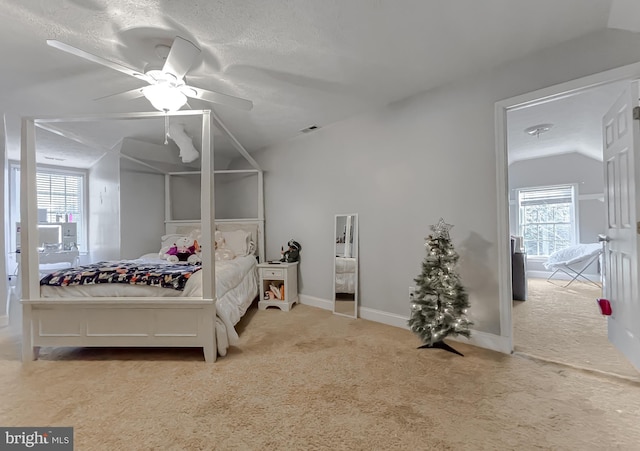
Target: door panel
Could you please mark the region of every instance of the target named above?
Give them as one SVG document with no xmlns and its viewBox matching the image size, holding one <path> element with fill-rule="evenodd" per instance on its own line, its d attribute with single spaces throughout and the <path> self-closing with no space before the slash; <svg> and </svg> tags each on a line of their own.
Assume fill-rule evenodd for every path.
<svg viewBox="0 0 640 451">
<path fill-rule="evenodd" d="M 606 175 L 605 175 L 607 195 L 607 222 L 608 228 L 613 228 L 617 227 L 616 222 L 616 214 L 615 209 L 616 205 L 615 200 L 615 186 L 616 182 L 615 169 L 615 160 L 611 159 L 606 160 Z"/>
<path fill-rule="evenodd" d="M 636 181 L 640 179 L 637 166 L 640 122 L 632 118 L 633 108 L 638 105 L 638 82 L 632 82 L 623 92 L 603 119 L 603 152 L 607 222 L 607 235 L 609 239 L 605 244 L 604 296 L 612 303 L 612 314 L 608 319 L 608 338 L 632 363 L 636 368 L 640 368 L 640 302 L 638 298 L 638 238 L 636 225 L 638 217 L 638 202 L 640 198 Z"/>
</svg>

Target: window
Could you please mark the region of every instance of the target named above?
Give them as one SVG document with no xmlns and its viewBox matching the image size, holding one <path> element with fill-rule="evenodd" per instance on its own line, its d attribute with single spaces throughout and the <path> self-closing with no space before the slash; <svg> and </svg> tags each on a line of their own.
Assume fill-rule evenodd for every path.
<svg viewBox="0 0 640 451">
<path fill-rule="evenodd" d="M 524 246 L 528 256 L 547 256 L 556 251 L 577 243 L 576 185 L 565 185 L 518 190 L 519 228 L 519 233 L 523 236 Z"/>
<path fill-rule="evenodd" d="M 38 217 L 39 222 L 47 222 L 51 223 L 62 222 L 77 222 L 78 246 L 81 252 L 87 250 L 86 227 L 86 211 L 84 205 L 85 172 L 51 168 L 38 168 L 36 174 L 37 199 Z M 20 223 L 20 168 L 17 164 L 11 167 L 11 209 L 12 223 Z M 12 246 L 16 245 L 16 237 L 12 235 Z"/>
<path fill-rule="evenodd" d="M 38 170 L 36 174 L 37 194 L 37 201 L 38 209 L 46 210 L 46 214 L 47 222 L 82 222 L 81 213 L 83 176 L 74 174 L 62 173 L 51 171 L 42 171 Z"/>
</svg>

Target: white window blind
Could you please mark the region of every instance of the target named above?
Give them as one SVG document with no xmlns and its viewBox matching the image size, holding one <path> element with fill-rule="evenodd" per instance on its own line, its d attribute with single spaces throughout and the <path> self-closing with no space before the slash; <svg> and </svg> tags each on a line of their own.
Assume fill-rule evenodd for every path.
<svg viewBox="0 0 640 451">
<path fill-rule="evenodd" d="M 554 187 L 531 190 L 520 190 L 520 206 L 533 205 L 538 205 L 542 204 L 544 205 L 553 204 L 572 203 L 574 191 L 572 186 L 566 186 L 562 187 Z"/>
<path fill-rule="evenodd" d="M 44 172 L 38 171 L 36 175 L 37 193 L 37 200 L 38 208 L 47 209 L 47 222 L 59 222 L 71 218 L 75 223 L 81 220 L 82 193 L 83 177 L 77 175 L 49 172 Z"/>
</svg>

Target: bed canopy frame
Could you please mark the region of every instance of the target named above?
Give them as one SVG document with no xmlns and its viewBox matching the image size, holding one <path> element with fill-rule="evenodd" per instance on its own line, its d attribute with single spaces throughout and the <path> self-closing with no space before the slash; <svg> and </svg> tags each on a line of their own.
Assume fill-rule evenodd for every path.
<svg viewBox="0 0 640 451">
<path fill-rule="evenodd" d="M 48 118 L 23 118 L 21 132 L 21 218 L 23 225 L 21 232 L 21 278 L 23 318 L 23 338 L 22 351 L 23 361 L 37 359 L 40 346 L 127 347 L 202 347 L 206 362 L 214 362 L 217 356 L 216 337 L 216 305 L 215 262 L 213 248 L 216 223 L 240 224 L 256 228 L 253 237 L 257 243 L 258 259 L 265 262 L 263 172 L 257 163 L 212 110 L 186 110 L 171 113 L 167 116 L 202 116 L 201 171 L 165 172 L 131 156 L 122 156 L 165 174 L 165 233 L 174 233 L 179 227 L 197 226 L 201 229 L 202 265 L 202 298 L 168 297 L 159 298 L 139 297 L 104 297 L 42 298 L 40 294 L 39 261 L 37 247 L 36 126 L 76 140 L 58 129 L 54 124 L 64 122 L 86 122 L 116 120 L 131 120 L 168 117 L 162 112 L 131 113 Z M 255 174 L 258 178 L 258 217 L 254 218 L 215 220 L 214 201 L 214 174 L 237 173 Z M 200 173 L 200 220 L 176 220 L 172 218 L 169 198 L 171 177 L 175 175 Z M 226 135 L 240 155 L 246 159 L 253 169 L 243 170 L 214 170 L 212 128 L 213 124 Z"/>
</svg>

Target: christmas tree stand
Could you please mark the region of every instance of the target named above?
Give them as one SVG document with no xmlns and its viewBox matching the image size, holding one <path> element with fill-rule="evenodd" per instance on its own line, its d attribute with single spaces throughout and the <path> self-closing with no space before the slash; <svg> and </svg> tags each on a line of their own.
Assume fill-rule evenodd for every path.
<svg viewBox="0 0 640 451">
<path fill-rule="evenodd" d="M 436 349 L 434 348 L 441 349 L 442 349 L 461 356 L 465 356 L 464 355 L 443 341 L 439 341 L 430 345 L 428 344 L 423 345 L 418 347 L 418 349 L 429 348 Z"/>
</svg>

